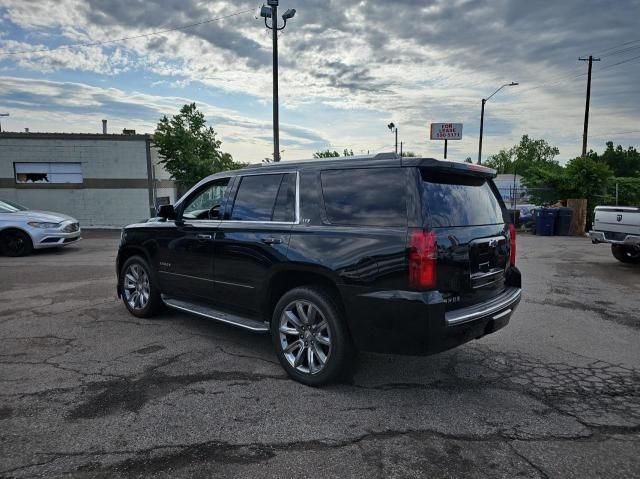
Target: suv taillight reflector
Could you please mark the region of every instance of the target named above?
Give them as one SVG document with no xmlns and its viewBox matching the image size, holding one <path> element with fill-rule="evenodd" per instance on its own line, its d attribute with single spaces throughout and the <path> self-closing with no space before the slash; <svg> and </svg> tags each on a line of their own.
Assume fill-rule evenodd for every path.
<svg viewBox="0 0 640 479">
<path fill-rule="evenodd" d="M 510 262 L 511 266 L 515 266 L 516 258 L 516 231 L 515 227 L 513 223 L 511 223 L 510 225 L 509 223 L 510 241 Z"/>
<path fill-rule="evenodd" d="M 423 289 L 431 289 L 436 287 L 437 251 L 437 238 L 435 232 L 427 232 L 420 230 L 411 232 L 409 248 L 409 283 L 412 288 Z"/>
</svg>

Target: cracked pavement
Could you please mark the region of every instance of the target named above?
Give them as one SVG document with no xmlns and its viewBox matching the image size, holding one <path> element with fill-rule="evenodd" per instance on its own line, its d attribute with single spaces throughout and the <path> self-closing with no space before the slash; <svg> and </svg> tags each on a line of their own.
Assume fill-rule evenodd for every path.
<svg viewBox="0 0 640 479">
<path fill-rule="evenodd" d="M 324 389 L 310 388 L 288 380 L 272 352 L 269 338 L 170 310 L 153 320 L 133 318 L 116 298 L 114 264 L 119 233 L 87 232 L 83 241 L 60 251 L 40 252 L 26 258 L 0 258 L 0 477 L 367 477 L 563 477 L 639 477 L 640 464 L 640 268 L 616 262 L 606 245 L 593 245 L 585 238 L 519 236 L 518 263 L 524 278 L 524 299 L 507 328 L 451 351 L 428 357 L 404 357 L 360 353 L 352 377 Z"/>
</svg>

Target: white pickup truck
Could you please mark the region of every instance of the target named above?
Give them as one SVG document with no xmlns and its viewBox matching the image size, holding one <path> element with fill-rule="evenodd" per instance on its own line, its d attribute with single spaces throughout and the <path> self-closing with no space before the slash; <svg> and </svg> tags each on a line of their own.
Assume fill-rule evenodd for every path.
<svg viewBox="0 0 640 479">
<path fill-rule="evenodd" d="M 588 232 L 593 243 L 611 243 L 612 252 L 614 257 L 620 261 L 626 263 L 640 263 L 640 207 L 604 206 L 599 206 L 595 208 L 595 217 L 592 231 Z"/>
</svg>

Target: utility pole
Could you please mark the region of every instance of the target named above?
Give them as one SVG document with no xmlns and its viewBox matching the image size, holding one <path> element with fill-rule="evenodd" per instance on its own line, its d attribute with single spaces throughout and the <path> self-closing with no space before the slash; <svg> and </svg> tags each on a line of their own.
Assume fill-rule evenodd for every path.
<svg viewBox="0 0 640 479">
<path fill-rule="evenodd" d="M 398 152 L 398 129 L 394 123 L 392 122 L 387 125 L 389 129 L 393 132 L 395 132 L 395 153 L 397 156 Z"/>
<path fill-rule="evenodd" d="M 489 96 L 485 100 L 485 98 L 482 99 L 481 114 L 480 126 L 479 145 L 478 156 L 478 160 L 477 164 L 481 164 L 482 154 L 483 127 L 484 119 L 484 114 L 485 106 L 486 102 L 490 99 L 502 89 L 505 87 L 513 86 L 517 86 L 519 84 L 516 82 L 512 82 L 508 84 L 504 84 L 501 86 Z"/>
<path fill-rule="evenodd" d="M 396 156 L 398 153 L 398 130 L 399 129 L 395 128 L 395 150 Z"/>
<path fill-rule="evenodd" d="M 280 162 L 279 137 L 279 112 L 278 81 L 278 31 L 283 30 L 286 26 L 286 21 L 294 17 L 296 10 L 292 9 L 287 10 L 282 16 L 284 23 L 283 27 L 278 27 L 277 11 L 279 0 L 268 0 L 268 6 L 263 5 L 260 12 L 260 16 L 264 19 L 265 27 L 272 30 L 273 54 L 273 110 L 274 162 Z M 268 26 L 267 19 L 271 17 L 271 26 Z"/>
<path fill-rule="evenodd" d="M 479 140 L 479 144 L 478 159 L 477 164 L 481 164 L 482 149 L 483 133 L 484 114 L 485 104 L 487 100 L 483 98 L 482 101 L 481 112 L 480 129 Z"/>
<path fill-rule="evenodd" d="M 274 140 L 274 162 L 280 162 L 279 143 L 279 104 L 278 81 L 278 34 L 277 23 L 275 28 L 272 28 L 273 54 L 273 118 Z M 278 1 L 274 2 L 269 2 L 272 10 L 272 21 L 277 22 L 277 15 Z"/>
<path fill-rule="evenodd" d="M 445 139 L 444 144 L 444 159 L 447 159 L 448 140 L 449 139 Z"/>
<path fill-rule="evenodd" d="M 593 61 L 600 61 L 599 57 L 595 60 L 591 54 L 588 58 L 579 58 L 579 61 L 588 61 L 588 76 L 586 98 L 585 114 L 583 136 L 582 157 L 586 157 L 587 150 L 588 128 L 589 115 L 590 99 L 591 86 L 592 66 Z"/>
<path fill-rule="evenodd" d="M 400 142 L 400 157 L 402 157 L 403 149 L 403 142 Z"/>
</svg>

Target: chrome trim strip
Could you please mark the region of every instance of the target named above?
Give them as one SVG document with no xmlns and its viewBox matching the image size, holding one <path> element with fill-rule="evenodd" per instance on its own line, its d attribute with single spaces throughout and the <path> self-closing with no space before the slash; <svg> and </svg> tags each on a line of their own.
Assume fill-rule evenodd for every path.
<svg viewBox="0 0 640 479">
<path fill-rule="evenodd" d="M 503 317 L 512 313 L 513 311 L 512 309 L 508 309 L 499 314 L 492 317 L 494 318 L 491 319 L 498 319 Z"/>
<path fill-rule="evenodd" d="M 236 283 L 218 280 L 215 280 L 214 278 L 213 282 L 221 284 L 229 285 L 231 286 L 244 288 L 251 289 L 255 289 L 255 287 L 253 286 Z"/>
<path fill-rule="evenodd" d="M 193 279 L 214 283 L 218 283 L 232 286 L 250 289 L 255 289 L 255 286 L 246 285 L 224 281 L 204 278 L 198 277 L 182 274 L 171 272 L 163 270 L 159 270 L 158 272 L 164 274 Z"/>
<path fill-rule="evenodd" d="M 492 315 L 519 302 L 521 298 L 521 288 L 512 288 L 501 295 L 506 297 L 493 300 L 495 301 L 490 303 L 485 309 L 478 310 L 476 305 L 469 307 L 451 311 L 445 313 L 445 319 L 448 326 L 456 325 Z M 515 307 L 509 309 L 512 311 Z M 497 316 L 502 318 L 502 315 Z"/>
<path fill-rule="evenodd" d="M 209 282 L 214 282 L 213 280 L 199 277 L 176 273 L 171 272 L 162 270 L 158 270 L 159 273 L 181 277 L 192 279 Z"/>
<path fill-rule="evenodd" d="M 295 171 L 296 176 L 295 209 L 295 220 L 292 222 L 268 221 L 225 220 L 196 220 L 182 217 L 182 219 L 186 225 L 197 227 L 216 227 L 231 223 L 248 224 L 281 225 L 295 225 L 300 224 L 300 176 L 299 171 Z M 247 176 L 260 176 L 278 174 L 289 174 L 294 173 L 291 171 L 259 172 L 241 175 L 237 176 L 241 178 Z M 169 223 L 173 226 L 175 226 L 175 220 L 169 220 L 165 223 Z M 177 207 L 180 202 L 177 202 L 175 206 Z M 189 192 L 182 197 L 185 198 Z M 213 180 L 214 181 L 219 180 L 220 178 Z"/>
<path fill-rule="evenodd" d="M 162 298 L 163 302 L 169 307 L 178 310 L 186 312 L 210 319 L 241 328 L 254 332 L 264 333 L 269 331 L 269 327 L 265 325 L 263 326 L 252 326 L 245 324 L 236 322 L 229 319 L 219 317 L 211 315 L 184 307 L 173 304 L 170 302 L 170 298 L 166 298 L 163 294 Z"/>
</svg>

